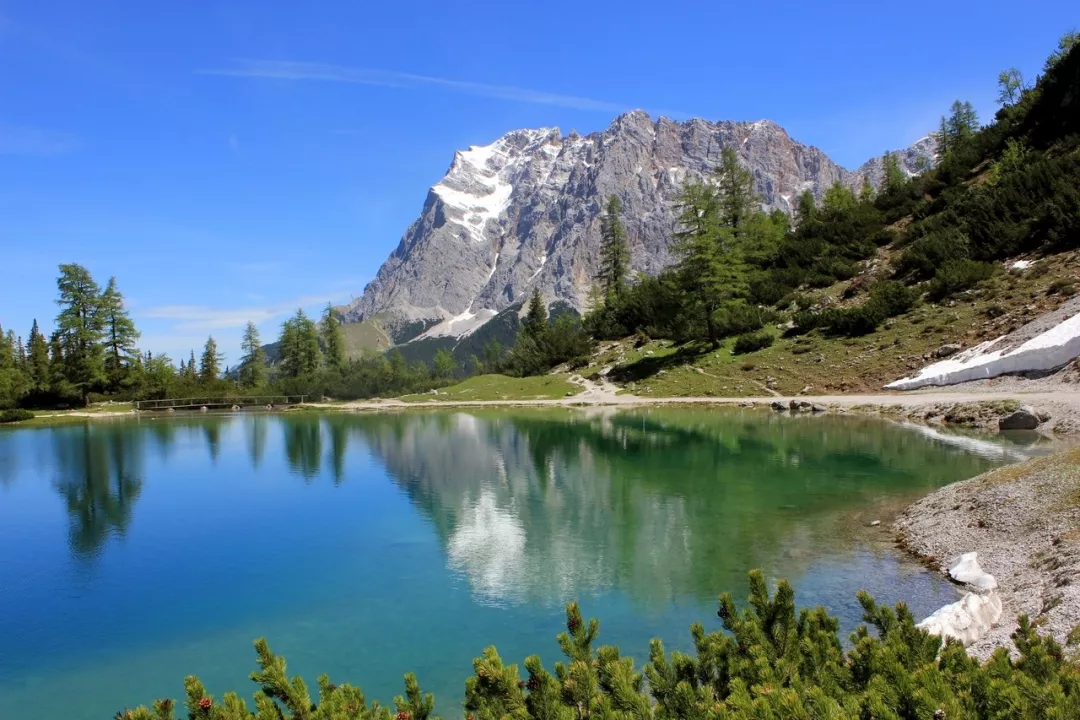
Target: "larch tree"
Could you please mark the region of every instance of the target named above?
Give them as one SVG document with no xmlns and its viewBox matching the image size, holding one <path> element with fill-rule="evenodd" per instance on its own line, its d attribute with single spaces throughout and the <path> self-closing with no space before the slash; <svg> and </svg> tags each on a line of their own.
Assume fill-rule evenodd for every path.
<svg viewBox="0 0 1080 720">
<path fill-rule="evenodd" d="M 27 372 L 35 389 L 39 391 L 46 391 L 50 384 L 50 364 L 48 343 L 40 330 L 36 319 L 34 319 L 29 337 L 27 361 Z"/>
<path fill-rule="evenodd" d="M 340 322 L 331 304 L 328 303 L 324 311 L 319 327 L 326 365 L 331 368 L 340 370 L 345 364 L 346 358 L 344 338 Z"/>
<path fill-rule="evenodd" d="M 249 321 L 246 325 L 241 345 L 242 356 L 239 371 L 239 380 L 242 387 L 249 388 L 261 387 L 266 384 L 267 374 L 266 354 L 262 347 L 258 330 L 254 323 Z"/>
<path fill-rule="evenodd" d="M 720 164 L 715 175 L 715 185 L 692 181 L 685 185 L 678 204 L 680 230 L 676 232 L 673 247 L 680 257 L 678 270 L 684 293 L 703 311 L 708 338 L 713 347 L 719 346 L 719 338 L 714 315 L 725 302 L 746 295 L 749 285 L 747 255 L 759 239 L 760 223 L 750 221 L 760 214 L 759 199 L 753 191 L 753 175 L 739 164 L 734 149 L 723 148 Z"/>
<path fill-rule="evenodd" d="M 1019 100 L 1026 88 L 1023 75 L 1019 69 L 1014 67 L 1000 72 L 998 78 L 998 86 L 999 90 L 997 99 L 999 104 L 1003 106 L 1012 106 Z"/>
<path fill-rule="evenodd" d="M 100 308 L 105 334 L 105 351 L 104 365 L 111 382 L 116 385 L 126 370 L 130 368 L 138 354 L 135 343 L 140 335 L 124 306 L 123 294 L 118 289 L 115 277 L 111 277 L 102 295 Z"/>
<path fill-rule="evenodd" d="M 299 377 L 313 374 L 318 368 L 321 354 L 319 343 L 318 330 L 314 322 L 308 318 L 302 309 L 298 309 L 296 315 L 283 323 L 279 341 L 282 371 L 286 377 Z"/>
<path fill-rule="evenodd" d="M 623 295 L 630 266 L 630 255 L 626 230 L 621 217 L 623 209 L 622 203 L 617 195 L 612 194 L 608 199 L 601 225 L 600 269 L 597 278 L 600 282 L 605 300 L 610 301 Z"/>
<path fill-rule="evenodd" d="M 903 186 L 908 180 L 907 176 L 901 168 L 899 158 L 897 154 L 890 151 L 886 151 L 883 158 L 882 192 L 887 193 L 897 190 Z"/>
<path fill-rule="evenodd" d="M 979 128 L 978 118 L 973 106 L 970 102 L 955 100 L 950 107 L 950 113 L 947 117 L 943 117 L 940 124 L 940 151 L 944 154 L 970 142 Z"/>
<path fill-rule="evenodd" d="M 59 295 L 57 302 L 61 309 L 56 319 L 56 326 L 63 357 L 63 374 L 66 381 L 80 396 L 84 404 L 88 406 L 90 391 L 105 382 L 104 349 L 105 324 L 101 307 L 101 291 L 87 269 L 77 264 L 62 264 L 57 282 Z"/>
<path fill-rule="evenodd" d="M 1074 46 L 1080 44 L 1080 32 L 1074 30 L 1070 30 L 1063 34 L 1059 39 L 1056 50 L 1048 57 L 1045 63 L 1045 70 L 1048 72 L 1059 62 L 1067 56 Z"/>
<path fill-rule="evenodd" d="M 223 359 L 223 355 L 219 352 L 216 342 L 211 335 L 207 341 L 200 359 L 199 372 L 199 380 L 204 383 L 210 384 L 218 380 L 221 374 L 221 363 Z"/>
<path fill-rule="evenodd" d="M 440 349 L 436 351 L 433 360 L 432 371 L 437 378 L 446 380 L 452 378 L 457 369 L 457 363 L 452 354 L 447 349 Z"/>
<path fill-rule="evenodd" d="M 0 327 L 0 409 L 13 407 L 32 389 L 30 379 L 23 368 L 19 368 L 17 344 L 17 340 L 13 332 L 5 332 Z"/>
</svg>

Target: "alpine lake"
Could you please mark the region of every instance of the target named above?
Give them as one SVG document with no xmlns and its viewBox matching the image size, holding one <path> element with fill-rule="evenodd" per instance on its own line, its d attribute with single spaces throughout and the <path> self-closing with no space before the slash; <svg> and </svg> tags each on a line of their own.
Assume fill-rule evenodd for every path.
<svg viewBox="0 0 1080 720">
<path fill-rule="evenodd" d="M 561 657 L 554 637 L 565 627 L 564 604 L 579 599 L 585 616 L 600 618 L 599 644 L 615 644 L 643 664 L 651 637 L 660 637 L 669 650 L 691 651 L 690 623 L 718 629 L 717 598 L 724 591 L 745 602 L 748 570 L 760 567 L 771 582 L 787 577 L 801 606 L 826 605 L 846 634 L 862 621 L 856 591 L 866 589 L 881 602 L 906 601 L 918 618 L 959 597 L 955 588 L 894 548 L 888 520 L 930 490 L 1024 457 L 1004 441 L 954 436 L 855 415 L 789 416 L 756 409 L 668 408 L 626 410 L 561 408 L 330 414 L 248 412 L 113 420 L 0 430 L 0 719 L 108 720 L 120 710 L 163 697 L 183 698 L 183 677 L 198 674 L 216 696 L 233 689 L 252 702 L 253 638 L 264 637 L 313 688 L 318 674 L 354 684 L 385 705 L 403 691 L 403 674 L 413 670 L 443 717 L 460 717 L 465 680 L 485 646 L 495 645 L 507 663 L 538 653 L 548 666 Z"/>
</svg>

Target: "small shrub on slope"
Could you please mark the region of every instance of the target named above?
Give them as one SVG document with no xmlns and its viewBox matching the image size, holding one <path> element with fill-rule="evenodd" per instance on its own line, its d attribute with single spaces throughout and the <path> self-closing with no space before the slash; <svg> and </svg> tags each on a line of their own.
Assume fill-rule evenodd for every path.
<svg viewBox="0 0 1080 720">
<path fill-rule="evenodd" d="M 774 341 L 774 337 L 771 333 L 762 330 L 741 335 L 737 337 L 733 347 L 734 354 L 744 354 L 766 348 L 772 345 Z"/>
</svg>

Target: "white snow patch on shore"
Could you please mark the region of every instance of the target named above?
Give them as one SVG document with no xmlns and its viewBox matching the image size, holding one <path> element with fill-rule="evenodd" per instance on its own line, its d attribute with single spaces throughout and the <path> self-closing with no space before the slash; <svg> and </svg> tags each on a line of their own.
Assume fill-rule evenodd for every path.
<svg viewBox="0 0 1080 720">
<path fill-rule="evenodd" d="M 958 639 L 966 647 L 984 637 L 1002 616 L 1002 602 L 996 590 L 998 586 L 995 577 L 982 570 L 978 562 L 976 551 L 963 554 L 953 562 L 948 571 L 949 576 L 955 581 L 974 589 L 958 601 L 942 607 L 917 625 L 931 634 Z"/>
<path fill-rule="evenodd" d="M 1049 371 L 1063 366 L 1080 355 L 1080 312 L 1013 349 L 992 350 L 1003 338 L 983 343 L 937 363 L 932 364 L 919 371 L 916 375 L 889 383 L 885 387 L 889 389 L 909 390 L 927 386 L 949 385 L 974 380 L 992 378 L 1003 374 L 1033 371 Z"/>
<path fill-rule="evenodd" d="M 944 606 L 915 626 L 926 630 L 931 634 L 947 638 L 956 638 L 966 647 L 985 636 L 999 619 L 1002 613 L 1001 599 L 996 592 L 992 591 L 986 594 L 968 593 L 960 600 Z"/>
</svg>

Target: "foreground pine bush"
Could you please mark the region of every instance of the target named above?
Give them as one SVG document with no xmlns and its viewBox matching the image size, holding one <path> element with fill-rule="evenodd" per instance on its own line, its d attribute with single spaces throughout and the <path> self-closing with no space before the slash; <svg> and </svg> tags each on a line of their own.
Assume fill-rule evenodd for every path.
<svg viewBox="0 0 1080 720">
<path fill-rule="evenodd" d="M 641 673 L 614 647 L 594 647 L 600 623 L 583 619 L 576 602 L 567 606 L 567 631 L 557 637 L 565 659 L 548 672 L 535 655 L 525 659 L 523 676 L 516 665 L 505 665 L 493 646 L 474 661 L 474 675 L 466 680 L 465 716 L 468 720 L 527 719 L 550 720 L 686 718 L 706 720 L 790 718 L 801 719 L 1080 718 L 1080 669 L 1051 638 L 1041 637 L 1025 616 L 1013 638 L 1019 658 L 1014 660 L 1001 648 L 984 665 L 969 657 L 958 642 L 947 643 L 916 628 L 914 618 L 902 602 L 894 609 L 879 606 L 864 592 L 859 594 L 866 624 L 853 633 L 846 653 L 840 643 L 838 622 L 820 607 L 796 612 L 792 587 L 783 580 L 771 598 L 760 570 L 750 573 L 749 607 L 739 613 L 729 593 L 721 596 L 718 613 L 725 630 L 708 633 L 697 623 L 691 628 L 696 654 L 666 653 L 660 640 L 652 640 L 648 662 Z M 326 676 L 319 677 L 319 698 L 314 702 L 302 678 L 288 678 L 284 659 L 271 653 L 264 639 L 255 642 L 259 668 L 250 678 L 260 686 L 253 713 L 234 692 L 214 700 L 195 676 L 185 679 L 187 717 L 192 720 L 422 720 L 432 718 L 434 696 L 422 693 L 413 674 L 405 676 L 406 695 L 394 699 L 394 709 L 367 702 L 358 687 L 331 684 Z M 176 718 L 176 703 L 161 699 L 150 708 L 118 712 L 118 719 L 169 720 Z"/>
</svg>

